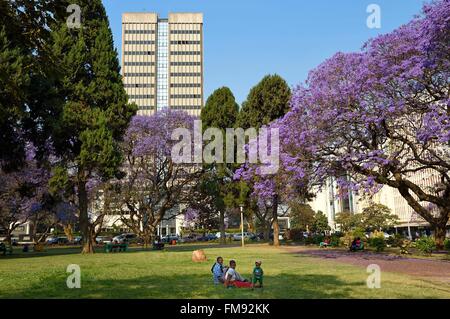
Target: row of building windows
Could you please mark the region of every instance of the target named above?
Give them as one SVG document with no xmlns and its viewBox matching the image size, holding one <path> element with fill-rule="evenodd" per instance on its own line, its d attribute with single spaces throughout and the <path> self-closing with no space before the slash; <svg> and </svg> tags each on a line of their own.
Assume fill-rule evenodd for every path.
<svg viewBox="0 0 450 319">
<path fill-rule="evenodd" d="M 171 65 L 174 66 L 200 66 L 201 64 L 201 62 L 171 62 Z"/>
<path fill-rule="evenodd" d="M 142 110 L 153 110 L 154 108 L 154 106 L 151 106 L 146 105 L 142 106 L 139 106 L 139 109 Z"/>
<path fill-rule="evenodd" d="M 170 87 L 179 88 L 185 87 L 188 88 L 201 87 L 201 84 L 199 83 L 172 83 L 171 82 Z"/>
<path fill-rule="evenodd" d="M 183 105 L 175 105 L 170 107 L 173 109 L 181 109 L 185 110 L 196 109 L 201 109 L 201 106 L 197 106 Z"/>
<path fill-rule="evenodd" d="M 124 54 L 127 55 L 153 55 L 156 53 L 153 51 L 125 51 Z"/>
<path fill-rule="evenodd" d="M 181 99 L 196 98 L 201 98 L 201 95 L 197 94 L 173 94 L 175 95 L 170 95 L 171 98 L 177 99 Z"/>
<path fill-rule="evenodd" d="M 125 34 L 155 34 L 155 30 L 125 30 Z"/>
<path fill-rule="evenodd" d="M 135 73 L 129 72 L 131 73 L 124 73 L 124 76 L 133 77 L 144 77 L 149 76 L 147 77 L 155 76 L 155 73 Z"/>
<path fill-rule="evenodd" d="M 150 99 L 154 98 L 154 95 L 129 95 L 128 97 L 131 99 Z"/>
<path fill-rule="evenodd" d="M 173 34 L 200 34 L 200 30 L 171 30 L 170 33 Z"/>
<path fill-rule="evenodd" d="M 151 40 L 126 40 L 125 39 L 124 44 L 132 44 L 130 45 L 134 44 L 139 45 L 155 44 L 155 41 Z"/>
<path fill-rule="evenodd" d="M 170 76 L 177 77 L 194 77 L 201 76 L 201 73 L 195 72 L 174 72 L 170 73 Z"/>
<path fill-rule="evenodd" d="M 151 88 L 155 86 L 154 84 L 124 84 L 124 87 L 127 88 Z"/>
<path fill-rule="evenodd" d="M 199 51 L 171 51 L 170 54 L 173 55 L 199 55 L 202 53 Z"/>
<path fill-rule="evenodd" d="M 192 44 L 200 44 L 200 41 L 193 41 L 183 40 L 180 40 L 176 41 L 170 41 L 170 44 L 185 44 L 183 45 Z"/>
<path fill-rule="evenodd" d="M 155 65 L 155 62 L 124 62 L 125 66 L 151 66 Z"/>
</svg>

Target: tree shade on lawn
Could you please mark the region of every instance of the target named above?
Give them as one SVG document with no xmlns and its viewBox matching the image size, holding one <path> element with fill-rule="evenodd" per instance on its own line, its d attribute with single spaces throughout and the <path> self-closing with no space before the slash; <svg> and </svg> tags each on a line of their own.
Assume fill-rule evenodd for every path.
<svg viewBox="0 0 450 319">
<path fill-rule="evenodd" d="M 245 299 L 261 298 L 265 299 L 284 298 L 290 299 L 345 298 L 450 298 L 450 287 L 448 283 L 434 282 L 429 278 L 423 279 L 418 277 L 382 271 L 381 289 L 369 289 L 366 282 L 368 275 L 365 266 L 355 266 L 342 264 L 333 259 L 312 258 L 304 254 L 295 254 L 283 249 L 278 249 L 265 245 L 248 245 L 244 248 L 238 247 L 220 248 L 215 245 L 194 246 L 186 245 L 176 245 L 164 251 L 143 251 L 139 249 L 132 249 L 125 253 L 109 254 L 99 253 L 91 255 L 79 255 L 77 249 L 50 249 L 43 253 L 15 253 L 10 257 L 0 257 L 0 298 L 170 298 L 198 298 Z M 222 256 L 226 263 L 231 259 L 237 260 L 237 271 L 246 278 L 250 278 L 255 260 L 262 259 L 264 271 L 264 289 L 227 289 L 213 284 L 211 269 L 212 261 L 218 256 Z M 66 271 L 68 264 L 78 264 L 81 270 L 81 289 L 69 289 L 66 285 L 67 277 L 71 274 Z M 211 263 L 195 263 L 191 261 L 192 251 L 199 248 L 204 250 Z"/>
</svg>

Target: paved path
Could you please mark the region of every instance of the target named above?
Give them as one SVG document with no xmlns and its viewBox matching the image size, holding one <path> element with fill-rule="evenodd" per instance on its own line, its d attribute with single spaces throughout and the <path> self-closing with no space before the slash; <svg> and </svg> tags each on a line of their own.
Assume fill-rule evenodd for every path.
<svg viewBox="0 0 450 319">
<path fill-rule="evenodd" d="M 450 283 L 450 261 L 421 259 L 415 258 L 410 258 L 396 255 L 380 254 L 369 252 L 350 252 L 334 249 L 314 249 L 296 246 L 298 247 L 286 247 L 286 249 L 293 253 L 302 254 L 318 258 L 329 259 L 333 259 L 337 262 L 359 266 L 366 267 L 370 264 L 378 264 L 383 271 L 400 273 L 422 278 L 435 280 L 443 282 Z"/>
</svg>

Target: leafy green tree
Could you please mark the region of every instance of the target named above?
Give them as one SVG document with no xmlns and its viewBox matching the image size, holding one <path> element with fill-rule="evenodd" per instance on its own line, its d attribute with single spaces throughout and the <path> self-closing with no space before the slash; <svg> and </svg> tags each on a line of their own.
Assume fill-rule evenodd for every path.
<svg viewBox="0 0 450 319">
<path fill-rule="evenodd" d="M 369 206 L 364 208 L 362 212 L 362 227 L 367 231 L 374 231 L 376 230 L 381 231 L 394 226 L 398 223 L 399 219 L 397 215 L 391 213 L 391 210 L 387 206 L 380 204 L 375 203 L 371 203 Z"/>
<path fill-rule="evenodd" d="M 267 125 L 274 120 L 280 118 L 288 111 L 291 94 L 291 90 L 285 80 L 277 74 L 273 75 L 267 75 L 255 86 L 250 90 L 249 94 L 240 111 L 237 121 L 237 125 L 245 129 L 251 127 L 259 128 L 263 125 Z"/>
<path fill-rule="evenodd" d="M 225 204 L 233 202 L 230 198 L 233 197 L 232 183 L 233 183 L 232 177 L 236 165 L 231 163 L 230 164 L 222 163 L 215 163 L 206 165 L 205 169 L 207 173 L 209 181 L 203 188 L 205 198 L 210 200 L 210 205 L 219 211 L 219 228 L 221 233 L 220 242 L 225 244 L 225 211 L 229 206 Z M 239 109 L 234 96 L 228 87 L 221 87 L 213 92 L 208 98 L 204 108 L 202 109 L 201 116 L 203 130 L 210 128 L 216 128 L 221 129 L 224 137 L 227 128 L 234 128 Z M 224 145 L 224 155 L 225 153 L 225 143 Z M 224 200 L 227 196 L 228 200 Z"/>
<path fill-rule="evenodd" d="M 127 103 L 127 98 L 122 82 L 119 63 L 106 13 L 100 0 L 82 0 L 74 2 L 81 7 L 81 28 L 67 28 L 65 15 L 60 17 L 52 32 L 52 53 L 55 58 L 59 75 L 56 85 L 60 106 L 50 123 L 46 123 L 51 129 L 53 148 L 59 160 L 54 170 L 54 175 L 51 182 L 53 190 L 66 190 L 66 196 L 73 196 L 78 206 L 80 230 L 83 236 L 83 253 L 92 253 L 95 230 L 88 214 L 88 194 L 90 190 L 89 184 L 96 180 L 102 181 L 121 176 L 119 169 L 122 162 L 122 157 L 118 146 L 131 118 L 136 113 L 136 105 Z"/>
<path fill-rule="evenodd" d="M 299 230 L 305 231 L 311 227 L 314 223 L 315 219 L 315 213 L 311 206 L 307 204 L 302 203 L 294 201 L 289 202 L 290 212 L 291 228 L 301 229 Z"/>
<path fill-rule="evenodd" d="M 362 226 L 361 221 L 362 217 L 361 214 L 354 214 L 348 211 L 344 211 L 337 214 L 335 219 L 335 223 L 340 226 L 340 231 L 345 232 L 347 232 L 357 227 L 361 227 Z"/>
<path fill-rule="evenodd" d="M 266 75 L 258 84 L 251 89 L 246 100 L 243 104 L 237 119 L 237 126 L 246 129 L 251 127 L 258 128 L 268 124 L 277 119 L 282 117 L 289 109 L 289 104 L 291 96 L 291 91 L 285 80 L 278 75 Z M 282 194 L 275 193 L 270 201 L 271 205 L 271 214 L 262 213 L 255 216 L 262 216 L 269 217 L 274 231 L 274 245 L 278 247 L 279 243 L 278 207 Z M 264 203 L 262 208 L 263 212 L 269 210 Z M 263 225 L 268 223 L 264 220 L 259 220 Z M 248 192 L 249 196 L 253 192 Z"/>
<path fill-rule="evenodd" d="M 311 229 L 314 233 L 315 232 L 323 234 L 326 231 L 330 230 L 329 224 L 328 223 L 328 219 L 326 215 L 321 211 L 318 211 L 314 216 L 314 222 Z"/>
</svg>

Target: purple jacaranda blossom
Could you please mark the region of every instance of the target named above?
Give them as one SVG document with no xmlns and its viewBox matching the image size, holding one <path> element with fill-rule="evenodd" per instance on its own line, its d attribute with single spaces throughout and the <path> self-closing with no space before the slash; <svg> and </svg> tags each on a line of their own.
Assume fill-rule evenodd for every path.
<svg viewBox="0 0 450 319">
<path fill-rule="evenodd" d="M 258 174 L 258 169 L 251 165 L 243 166 L 235 177 L 254 181 L 257 194 L 272 194 L 274 185 L 278 186 L 277 192 L 285 194 L 302 183 L 306 185 L 324 184 L 330 176 L 336 179 L 341 190 L 350 190 L 373 193 L 380 189 L 380 185 L 387 185 L 398 189 L 412 207 L 434 227 L 444 227 L 448 220 L 450 203 L 450 147 L 449 81 L 450 77 L 449 45 L 450 41 L 450 1 L 442 0 L 424 6 L 423 14 L 390 33 L 376 37 L 365 44 L 361 52 L 351 53 L 337 53 L 310 72 L 305 83 L 299 85 L 294 89 L 291 101 L 291 110 L 282 118 L 271 124 L 280 129 L 281 169 L 277 175 L 265 177 Z M 437 205 L 440 216 L 428 209 L 429 203 Z M 421 179 L 427 179 L 427 185 L 421 183 Z"/>
</svg>

